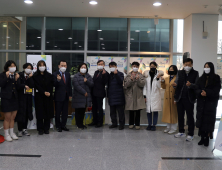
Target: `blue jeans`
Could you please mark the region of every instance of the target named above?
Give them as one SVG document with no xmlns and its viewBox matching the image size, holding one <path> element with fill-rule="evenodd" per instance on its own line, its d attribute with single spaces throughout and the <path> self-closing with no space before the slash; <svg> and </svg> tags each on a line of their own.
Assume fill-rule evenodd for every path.
<svg viewBox="0 0 222 170">
<path fill-rule="evenodd" d="M 147 113 L 148 123 L 148 125 L 152 126 L 151 125 L 155 126 L 157 124 L 158 118 L 158 112 L 153 112 L 153 113 L 152 115 L 152 111 L 151 113 Z M 153 122 L 153 123 L 152 124 L 152 122 Z"/>
</svg>

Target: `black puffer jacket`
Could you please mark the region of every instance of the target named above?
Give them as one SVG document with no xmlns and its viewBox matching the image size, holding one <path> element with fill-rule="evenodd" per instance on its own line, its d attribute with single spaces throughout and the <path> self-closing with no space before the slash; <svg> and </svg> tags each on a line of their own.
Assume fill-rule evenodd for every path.
<svg viewBox="0 0 222 170">
<path fill-rule="evenodd" d="M 209 133 L 213 132 L 216 119 L 216 111 L 218 103 L 219 97 L 219 93 L 221 88 L 221 84 L 220 77 L 217 75 L 213 75 L 213 76 L 211 79 L 210 77 L 206 86 L 206 82 L 207 78 L 204 76 L 201 77 L 198 81 L 196 85 L 197 89 L 196 91 L 197 97 L 197 114 L 196 118 L 197 118 L 196 124 L 197 128 L 199 128 L 200 131 L 205 131 Z M 205 97 L 201 96 L 202 91 L 203 89 L 206 93 L 206 95 Z"/>
</svg>

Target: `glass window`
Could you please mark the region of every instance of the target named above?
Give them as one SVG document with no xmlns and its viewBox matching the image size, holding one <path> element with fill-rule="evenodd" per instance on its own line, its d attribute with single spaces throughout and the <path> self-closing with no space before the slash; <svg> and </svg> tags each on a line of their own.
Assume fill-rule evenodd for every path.
<svg viewBox="0 0 222 170">
<path fill-rule="evenodd" d="M 177 52 L 177 53 L 181 52 L 182 54 L 183 50 L 183 41 L 184 25 L 184 20 L 182 19 L 174 19 L 173 21 L 174 25 L 173 32 L 173 52 Z"/>
<path fill-rule="evenodd" d="M 173 65 L 176 65 L 179 71 L 180 70 L 183 68 L 183 55 L 182 54 L 180 55 L 173 55 Z"/>
<path fill-rule="evenodd" d="M 130 41 L 131 45 L 130 47 L 130 51 L 141 51 L 160 52 L 169 52 L 169 44 L 170 24 L 170 20 L 168 19 L 159 19 L 157 24 L 156 25 L 154 19 L 141 19 L 135 18 L 137 19 L 131 19 L 130 22 L 130 28 L 131 34 Z"/>
<path fill-rule="evenodd" d="M 222 54 L 222 21 L 219 21 L 218 24 L 218 54 Z"/>
<path fill-rule="evenodd" d="M 107 51 L 127 51 L 127 18 L 89 18 L 88 21 L 88 50 Z"/>
<path fill-rule="evenodd" d="M 84 50 L 84 45 L 85 25 L 85 18 L 64 18 L 50 17 L 46 19 L 46 50 Z"/>
<path fill-rule="evenodd" d="M 41 50 L 41 34 L 43 19 L 42 17 L 27 17 L 27 36 L 26 49 L 29 50 Z"/>
<path fill-rule="evenodd" d="M 75 70 L 78 66 L 80 64 L 84 62 L 84 54 L 82 53 L 74 54 L 76 53 L 47 53 L 44 55 L 52 55 L 52 72 L 56 72 L 58 69 L 58 64 L 60 61 L 61 60 L 65 60 L 67 63 L 67 71 L 71 73 L 71 75 L 74 74 L 72 70 L 75 68 Z"/>
</svg>

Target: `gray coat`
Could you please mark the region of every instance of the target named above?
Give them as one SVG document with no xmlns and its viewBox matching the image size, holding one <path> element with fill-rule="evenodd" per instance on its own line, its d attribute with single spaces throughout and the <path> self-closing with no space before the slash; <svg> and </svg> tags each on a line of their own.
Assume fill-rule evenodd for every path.
<svg viewBox="0 0 222 170">
<path fill-rule="evenodd" d="M 87 73 L 85 75 L 87 82 L 84 82 L 84 76 L 80 73 L 78 72 L 74 77 L 72 81 L 72 84 L 74 88 L 74 90 L 72 98 L 72 107 L 75 108 L 81 108 L 90 107 L 92 102 L 91 91 L 92 86 L 93 88 L 93 80 L 91 76 Z M 85 98 L 85 94 L 87 91 L 88 96 L 86 97 Z"/>
</svg>

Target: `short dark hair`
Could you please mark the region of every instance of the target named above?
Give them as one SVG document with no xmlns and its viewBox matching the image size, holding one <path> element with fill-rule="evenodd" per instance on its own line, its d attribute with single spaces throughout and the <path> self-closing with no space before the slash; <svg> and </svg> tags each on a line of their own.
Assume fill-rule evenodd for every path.
<svg viewBox="0 0 222 170">
<path fill-rule="evenodd" d="M 132 67 L 133 65 L 140 66 L 140 63 L 135 61 L 132 63 Z"/>
<path fill-rule="evenodd" d="M 103 62 L 104 64 L 105 66 L 105 64 L 104 60 L 99 60 L 97 63 L 98 66 L 98 63 Z"/>
<path fill-rule="evenodd" d="M 112 61 L 112 62 L 109 63 L 109 67 L 113 65 L 116 66 L 117 66 L 117 63 Z"/>
<path fill-rule="evenodd" d="M 86 73 L 88 73 L 88 67 L 86 63 L 81 63 L 78 67 L 78 72 L 80 72 L 80 68 L 84 65 L 86 66 Z"/>
<path fill-rule="evenodd" d="M 33 69 L 33 67 L 31 63 L 26 63 L 23 65 L 23 69 L 25 69 L 29 66 L 31 66 L 32 71 Z"/>
<path fill-rule="evenodd" d="M 10 64 L 14 64 L 16 66 L 16 70 L 17 72 L 17 67 L 15 62 L 11 60 L 8 60 L 5 64 L 3 73 L 4 72 L 6 72 L 10 70 L 8 68 L 12 65 Z"/>
<path fill-rule="evenodd" d="M 158 66 L 158 64 L 154 61 L 152 62 L 150 62 L 150 67 L 152 64 L 155 65 L 157 68 Z"/>
<path fill-rule="evenodd" d="M 171 67 L 173 67 L 175 75 L 177 75 L 178 69 L 176 65 L 172 65 L 169 67 L 169 71 Z"/>
<path fill-rule="evenodd" d="M 68 63 L 64 60 L 60 60 L 58 64 L 59 66 L 61 62 L 65 62 Z"/>
<path fill-rule="evenodd" d="M 186 62 L 191 62 L 192 65 L 193 63 L 193 59 L 189 58 L 185 58 L 187 59 L 183 60 L 183 64 L 188 63 Z"/>
</svg>

